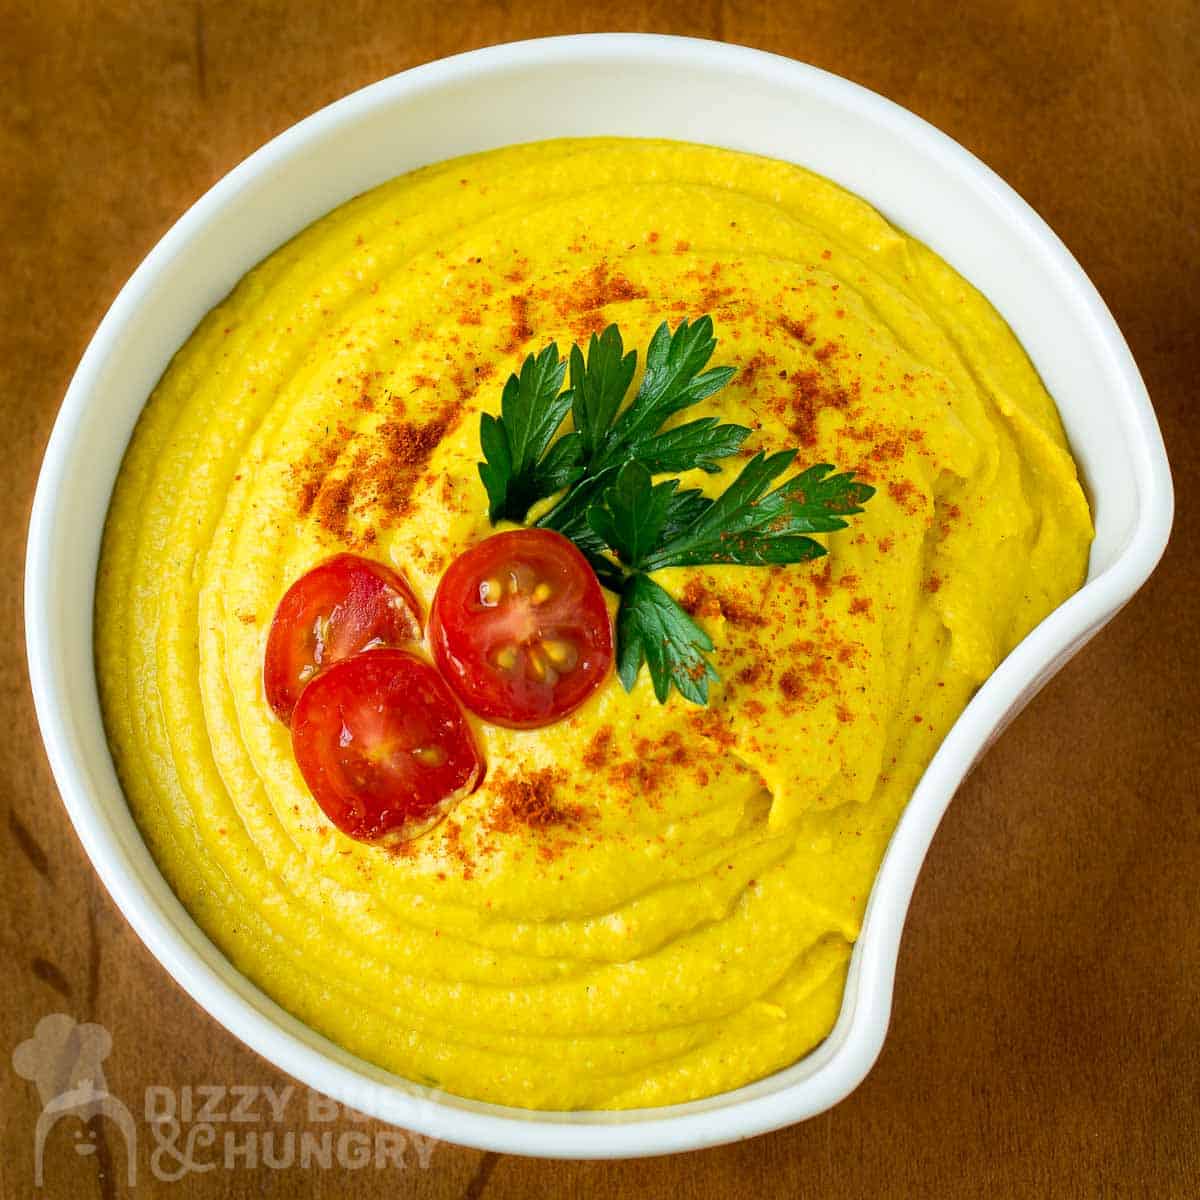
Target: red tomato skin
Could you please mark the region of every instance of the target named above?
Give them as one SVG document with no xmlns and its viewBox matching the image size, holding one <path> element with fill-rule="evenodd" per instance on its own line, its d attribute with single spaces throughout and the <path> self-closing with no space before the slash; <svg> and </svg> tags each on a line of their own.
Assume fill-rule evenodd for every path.
<svg viewBox="0 0 1200 1200">
<path fill-rule="evenodd" d="M 429 612 L 428 641 L 436 664 L 466 707 L 487 721 L 510 728 L 531 729 L 554 723 L 579 707 L 604 682 L 613 662 L 612 624 L 598 579 L 582 553 L 566 538 L 551 530 L 521 529 L 492 535 L 454 560 L 443 575 Z M 524 631 L 536 631 L 531 645 L 547 639 L 569 645 L 577 661 L 549 686 L 520 671 L 503 673 L 488 658 L 499 646 L 520 644 Z M 505 576 L 513 568 L 552 585 L 556 597 L 539 608 L 524 600 L 514 605 L 511 600 L 489 609 L 480 600 L 480 582 Z"/>
<path fill-rule="evenodd" d="M 373 645 L 401 645 L 421 639 L 420 607 L 409 585 L 399 574 L 383 564 L 344 552 L 317 565 L 294 582 L 278 604 L 268 635 L 264 664 L 264 686 L 267 703 L 286 725 L 306 683 L 334 663 Z M 314 627 L 321 617 L 329 620 L 329 635 L 319 643 L 313 634 Z"/>
<path fill-rule="evenodd" d="M 305 687 L 296 706 L 292 724 L 293 751 L 300 771 L 320 808 L 336 827 L 352 838 L 366 842 L 407 840 L 431 827 L 481 782 L 485 768 L 475 738 L 451 690 L 433 667 L 410 652 L 390 648 L 366 650 L 332 665 Z M 440 761 L 431 765 L 421 764 L 407 751 L 437 747 Z"/>
</svg>

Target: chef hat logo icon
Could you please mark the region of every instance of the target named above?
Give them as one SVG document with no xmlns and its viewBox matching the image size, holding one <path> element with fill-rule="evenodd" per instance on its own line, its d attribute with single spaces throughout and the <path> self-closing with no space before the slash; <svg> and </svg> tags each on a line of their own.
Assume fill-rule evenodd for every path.
<svg viewBox="0 0 1200 1200">
<path fill-rule="evenodd" d="M 128 1183 L 133 1186 L 136 1180 L 136 1122 L 125 1104 L 109 1092 L 102 1065 L 112 1049 L 112 1037 L 106 1028 L 94 1023 L 80 1023 L 64 1013 L 46 1015 L 38 1024 L 32 1037 L 18 1045 L 12 1056 L 12 1065 L 19 1075 L 35 1084 L 43 1105 L 35 1130 L 35 1184 L 42 1187 L 45 1143 L 57 1123 L 71 1116 L 90 1127 L 96 1118 L 106 1117 L 115 1123 L 125 1139 Z M 82 1140 L 77 1133 L 76 1153 L 91 1154 L 96 1148 L 94 1140 Z"/>
</svg>

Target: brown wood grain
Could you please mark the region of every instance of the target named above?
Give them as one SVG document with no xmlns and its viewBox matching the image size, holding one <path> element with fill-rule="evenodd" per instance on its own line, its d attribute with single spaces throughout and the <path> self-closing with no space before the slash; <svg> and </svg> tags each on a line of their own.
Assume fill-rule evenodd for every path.
<svg viewBox="0 0 1200 1200">
<path fill-rule="evenodd" d="M 1185 1197 L 1200 1194 L 1200 789 L 1196 754 L 1200 530 L 1190 493 L 1199 486 L 1200 82 L 1200 12 L 1194 0 L 1073 0 L 954 6 L 931 0 L 893 6 L 861 0 L 808 0 L 804 3 L 522 3 L 187 3 L 0 0 L 0 505 L 0 621 L 9 634 L 0 650 L 0 876 L 4 1002 L 0 1007 L 0 1196 L 31 1196 L 37 1091 L 9 1067 L 8 1055 L 47 1012 L 104 1024 L 115 1041 L 105 1069 L 110 1089 L 137 1109 L 146 1086 L 287 1085 L 288 1081 L 206 1017 L 150 958 L 96 881 L 65 818 L 36 735 L 21 644 L 20 581 L 25 525 L 40 454 L 70 374 L 103 311 L 139 260 L 189 202 L 264 140 L 324 103 L 391 72 L 465 48 L 543 34 L 609 29 L 650 30 L 724 38 L 799 57 L 868 85 L 933 121 L 997 169 L 1047 218 L 1096 281 L 1132 346 L 1160 415 L 1181 501 L 1173 544 L 1149 587 L 1019 718 L 958 794 L 920 880 L 902 950 L 892 1031 L 878 1066 L 851 1099 L 813 1122 L 732 1147 L 640 1163 L 539 1163 L 436 1145 L 426 1169 L 409 1146 L 407 1168 L 220 1168 L 169 1184 L 152 1178 L 148 1129 L 140 1130 L 138 1194 L 175 1196 L 670 1197 Z M 44 1195 L 124 1195 L 124 1150 L 105 1121 L 94 1154 L 79 1156 L 65 1128 L 51 1138 Z M 378 1124 L 313 1123 L 298 1100 L 283 1124 L 243 1128 L 380 1132 Z"/>
</svg>

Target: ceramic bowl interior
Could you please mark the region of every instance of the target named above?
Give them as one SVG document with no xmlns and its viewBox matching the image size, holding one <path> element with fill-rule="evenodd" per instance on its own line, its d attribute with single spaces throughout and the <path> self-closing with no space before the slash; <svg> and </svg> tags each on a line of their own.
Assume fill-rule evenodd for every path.
<svg viewBox="0 0 1200 1200">
<path fill-rule="evenodd" d="M 961 779 L 1002 728 L 1052 673 L 1123 605 L 1150 573 L 1165 544 L 1172 516 L 1171 483 L 1156 420 L 1126 344 L 1094 289 L 1061 243 L 1012 190 L 961 147 L 903 109 L 836 76 L 772 55 L 715 43 L 637 35 L 601 35 L 504 45 L 424 66 L 378 83 L 314 115 L 254 154 L 194 205 L 149 255 L 112 306 L 77 369 L 46 454 L 30 528 L 26 583 L 27 652 L 38 715 L 56 781 L 86 851 L 126 918 L 165 967 L 204 1008 L 248 1045 L 306 1084 L 355 1107 L 429 1136 L 510 1153 L 589 1157 L 655 1154 L 717 1144 L 782 1126 L 826 1110 L 858 1085 L 879 1053 L 887 1026 L 900 933 L 914 882 L 939 820 Z M 800 163 L 850 188 L 943 256 L 990 298 L 1023 342 L 1059 406 L 1094 507 L 1096 531 L 1087 585 L 1024 640 L 979 692 L 941 746 L 905 811 L 873 889 L 836 1029 L 815 1052 L 789 1068 L 735 1091 L 680 1106 L 615 1113 L 535 1113 L 437 1095 L 362 1062 L 292 1018 L 234 970 L 183 910 L 149 856 L 120 791 L 102 728 L 93 667 L 92 601 L 102 523 L 125 446 L 144 402 L 175 350 L 248 269 L 300 229 L 353 195 L 413 167 L 472 151 L 541 138 L 603 134 L 676 138 L 750 151 Z"/>
</svg>

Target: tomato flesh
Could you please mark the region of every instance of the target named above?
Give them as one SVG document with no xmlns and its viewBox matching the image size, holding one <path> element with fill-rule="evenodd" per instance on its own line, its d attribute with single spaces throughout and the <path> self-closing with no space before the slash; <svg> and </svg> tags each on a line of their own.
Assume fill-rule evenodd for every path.
<svg viewBox="0 0 1200 1200">
<path fill-rule="evenodd" d="M 402 576 L 380 563 L 347 553 L 331 558 L 306 573 L 290 587 L 279 604 L 268 635 L 264 669 L 265 694 L 270 707 L 285 724 L 290 722 L 292 712 L 305 685 L 329 666 L 369 647 L 396 646 L 419 640 L 421 633 L 418 602 Z"/>
<path fill-rule="evenodd" d="M 292 733 L 294 755 L 307 785 L 324 813 L 344 834 L 361 841 L 400 840 L 418 835 L 442 818 L 456 802 L 479 785 L 484 767 L 472 733 L 453 694 L 433 667 L 410 652 L 388 648 L 365 650 L 330 666 L 305 687 L 293 712 Z"/>
<path fill-rule="evenodd" d="M 458 557 L 444 573 L 430 610 L 429 637 L 435 661 L 466 706 L 492 723 L 529 729 L 555 722 L 579 706 L 599 686 L 611 668 L 613 657 L 611 621 L 597 577 L 580 551 L 565 537 L 549 530 L 527 529 L 495 534 Z"/>
</svg>

